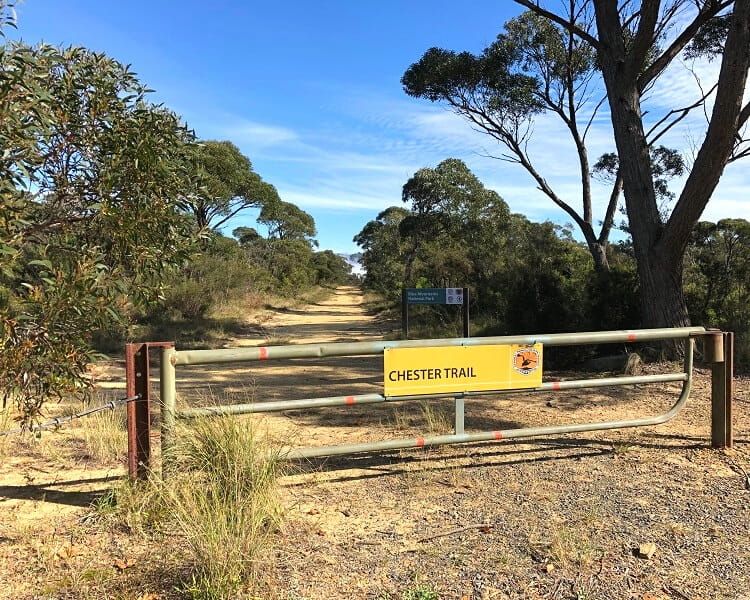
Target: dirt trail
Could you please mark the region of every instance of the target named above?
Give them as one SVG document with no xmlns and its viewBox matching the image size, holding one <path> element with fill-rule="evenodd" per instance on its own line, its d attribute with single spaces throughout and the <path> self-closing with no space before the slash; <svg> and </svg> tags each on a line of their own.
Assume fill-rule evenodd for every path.
<svg viewBox="0 0 750 600">
<path fill-rule="evenodd" d="M 363 295 L 357 287 L 345 286 L 336 289 L 330 297 L 316 304 L 309 305 L 296 309 L 280 309 L 272 311 L 268 320 L 264 323 L 264 327 L 271 335 L 271 339 L 287 340 L 291 343 L 341 342 L 363 341 L 367 339 L 378 339 L 384 332 L 381 323 L 373 316 L 366 313 L 363 307 Z M 247 337 L 234 339 L 233 345 L 239 346 L 257 345 L 259 340 Z"/>
</svg>

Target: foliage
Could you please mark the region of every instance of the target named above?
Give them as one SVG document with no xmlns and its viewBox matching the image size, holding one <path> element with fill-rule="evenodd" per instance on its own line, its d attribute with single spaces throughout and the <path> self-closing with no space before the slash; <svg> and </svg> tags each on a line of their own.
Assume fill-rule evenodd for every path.
<svg viewBox="0 0 750 600">
<path fill-rule="evenodd" d="M 477 128 L 486 133 L 503 145 L 506 152 L 498 158 L 522 166 L 546 196 L 574 220 L 584 237 L 598 269 L 604 271 L 608 269 L 606 249 L 615 209 L 619 196 L 620 180 L 615 177 L 599 233 L 595 234 L 592 207 L 591 172 L 586 144 L 586 135 L 598 108 L 592 96 L 591 84 L 596 72 L 595 55 L 587 45 L 574 37 L 565 28 L 529 11 L 505 23 L 504 30 L 480 55 L 432 48 L 407 70 L 402 79 L 405 92 L 412 96 L 446 104 Z M 569 132 L 577 155 L 582 184 L 581 193 L 582 212 L 577 211 L 570 202 L 556 193 L 538 169 L 527 150 L 532 134 L 534 120 L 545 112 L 559 118 Z M 579 124 L 580 114 L 588 110 L 594 112 L 586 122 Z"/>
<path fill-rule="evenodd" d="M 189 157 L 195 180 L 195 192 L 186 197 L 186 203 L 195 218 L 197 226 L 201 229 L 211 228 L 216 229 L 241 212 L 249 208 L 263 206 L 269 203 L 280 201 L 276 189 L 270 184 L 265 182 L 253 170 L 251 161 L 241 153 L 235 145 L 228 141 L 203 141 L 192 146 Z"/>
<path fill-rule="evenodd" d="M 264 290 L 270 286 L 269 275 L 260 267 L 252 262 L 241 249 L 235 240 L 214 234 L 207 240 L 202 252 L 196 255 L 170 277 L 163 299 L 153 310 L 161 313 L 162 318 L 193 319 L 205 317 L 211 308 L 231 298 L 240 298 L 253 291 Z"/>
<path fill-rule="evenodd" d="M 265 203 L 258 218 L 258 222 L 268 227 L 268 237 L 280 240 L 304 240 L 316 246 L 315 235 L 317 234 L 313 217 L 292 203 L 280 201 Z"/>
<path fill-rule="evenodd" d="M 738 363 L 747 364 L 750 357 L 750 222 L 742 219 L 725 219 L 716 223 L 700 222 L 692 234 L 686 257 L 685 291 L 691 318 L 695 322 L 708 327 L 713 327 L 737 333 L 736 350 Z"/>
<path fill-rule="evenodd" d="M 311 264 L 315 271 L 315 284 L 322 284 L 335 285 L 345 282 L 350 275 L 351 271 L 351 265 L 345 260 L 330 250 L 324 250 L 326 251 L 316 252 L 311 256 Z"/>
<path fill-rule="evenodd" d="M 37 417 L 46 397 L 87 390 L 84 369 L 91 356 L 88 341 L 95 328 L 123 321 L 130 304 L 142 304 L 156 299 L 160 283 L 171 267 L 190 252 L 189 224 L 175 199 L 185 194 L 184 150 L 191 137 L 174 114 L 146 100 L 147 90 L 129 68 L 101 54 L 78 48 L 31 47 L 7 41 L 0 49 L 0 194 L 0 315 L 3 335 L 0 339 L 0 385 L 4 401 L 17 400 L 27 420 Z M 1 3 L 0 12 L 4 21 L 10 5 Z"/>
<path fill-rule="evenodd" d="M 360 262 L 365 268 L 365 273 L 363 281 L 364 286 L 393 301 L 400 297 L 400 290 L 403 286 L 403 281 L 405 245 L 400 236 L 400 222 L 411 213 L 402 207 L 392 206 L 380 212 L 374 220 L 368 222 L 359 233 L 353 239 L 363 250 Z"/>
<path fill-rule="evenodd" d="M 742 133 L 750 115 L 750 107 L 743 99 L 750 62 L 750 0 L 699 3 L 621 2 L 570 2 L 558 13 L 532 0 L 514 0 L 529 11 L 505 24 L 505 31 L 479 56 L 433 48 L 407 70 L 402 79 L 407 94 L 445 103 L 505 146 L 503 159 L 523 165 L 540 189 L 572 218 L 582 232 L 598 270 L 607 271 L 606 248 L 619 193 L 623 189 L 639 282 L 641 319 L 644 326 L 679 326 L 689 322 L 681 287 L 683 258 L 691 233 L 707 204 L 727 163 L 750 155 L 750 148 Z M 555 193 L 534 166 L 527 150 L 534 118 L 542 110 L 558 115 L 570 132 L 578 155 L 582 184 L 582 215 Z M 602 102 L 594 97 L 597 84 L 606 90 L 619 162 L 608 160 L 614 180 L 599 235 L 594 235 L 589 164 L 584 138 Z M 644 105 L 648 94 L 664 98 L 656 89 L 659 77 L 678 57 L 717 56 L 720 51 L 722 64 L 716 82 L 704 82 L 694 102 L 652 116 Z M 705 107 L 709 96 L 715 93 L 712 110 L 692 167 L 671 211 L 662 203 L 670 194 L 664 179 L 682 171 L 682 160 L 673 150 L 656 148 L 656 142 L 693 110 Z"/>
<path fill-rule="evenodd" d="M 439 287 L 466 286 L 470 288 L 472 322 L 485 324 L 483 333 L 491 334 L 571 331 L 605 327 L 608 322 L 614 327 L 632 326 L 633 294 L 614 287 L 624 282 L 631 283 L 625 274 L 632 273 L 632 259 L 611 249 L 610 258 L 614 267 L 611 279 L 596 272 L 586 248 L 572 239 L 567 231 L 550 223 L 533 223 L 521 215 L 511 215 L 504 201 L 493 191 L 486 189 L 460 160 L 448 159 L 433 169 L 420 169 L 404 186 L 403 200 L 410 202 L 411 210 L 395 207 L 388 209 L 367 224 L 354 240 L 364 249 L 362 263 L 366 270 L 364 286 L 389 297 L 394 303 L 398 301 L 402 285 L 413 287 Z M 430 307 L 420 312 L 429 312 L 431 320 L 449 322 L 448 308 Z M 414 307 L 415 325 L 420 315 L 419 307 Z"/>
</svg>

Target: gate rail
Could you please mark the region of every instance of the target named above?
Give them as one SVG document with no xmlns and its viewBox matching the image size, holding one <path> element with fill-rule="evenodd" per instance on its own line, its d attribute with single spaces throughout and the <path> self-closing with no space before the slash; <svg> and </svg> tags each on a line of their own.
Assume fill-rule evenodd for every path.
<svg viewBox="0 0 750 600">
<path fill-rule="evenodd" d="M 171 345 L 162 345 L 160 374 L 162 455 L 168 457 L 174 445 L 176 420 L 204 417 L 339 406 L 347 406 L 422 399 L 455 398 L 455 429 L 454 434 L 322 447 L 291 449 L 284 456 L 293 459 L 470 442 L 489 441 L 554 434 L 634 427 L 661 424 L 671 419 L 683 408 L 690 394 L 693 375 L 693 351 L 695 338 L 704 338 L 705 361 L 712 363 L 712 445 L 716 447 L 732 446 L 731 411 L 733 334 L 697 327 L 681 328 L 473 338 L 310 344 L 213 350 L 178 351 Z M 665 413 L 654 416 L 623 420 L 466 433 L 464 429 L 464 398 L 512 393 L 520 390 L 507 390 L 399 396 L 368 394 L 267 402 L 198 408 L 176 409 L 176 366 L 274 360 L 278 359 L 373 355 L 382 354 L 386 349 L 451 346 L 473 346 L 507 344 L 556 346 L 672 340 L 685 340 L 684 366 L 681 372 L 664 374 L 543 382 L 540 387 L 524 389 L 525 393 L 625 385 L 673 382 L 684 382 L 676 403 Z"/>
</svg>

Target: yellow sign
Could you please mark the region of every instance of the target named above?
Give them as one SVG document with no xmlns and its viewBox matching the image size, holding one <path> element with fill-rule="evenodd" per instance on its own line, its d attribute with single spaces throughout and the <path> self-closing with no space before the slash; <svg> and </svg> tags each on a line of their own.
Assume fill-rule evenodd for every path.
<svg viewBox="0 0 750 600">
<path fill-rule="evenodd" d="M 542 344 L 530 346 L 514 345 L 453 346 L 441 347 L 386 349 L 384 353 L 384 396 L 395 396 L 531 388 L 540 387 L 542 378 Z"/>
</svg>

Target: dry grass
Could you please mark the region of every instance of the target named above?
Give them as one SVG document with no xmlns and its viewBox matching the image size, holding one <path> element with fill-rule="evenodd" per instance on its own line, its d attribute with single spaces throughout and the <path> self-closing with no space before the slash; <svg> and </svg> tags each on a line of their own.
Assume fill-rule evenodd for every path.
<svg viewBox="0 0 750 600">
<path fill-rule="evenodd" d="M 12 417 L 11 411 L 9 406 L 4 407 L 0 407 L 0 431 L 5 431 L 13 429 L 17 426 Z M 12 444 L 12 436 L 0 436 L 0 461 L 4 461 L 9 454 Z"/>
<path fill-rule="evenodd" d="M 280 525 L 283 515 L 276 488 L 281 466 L 279 458 L 280 448 L 272 447 L 268 439 L 258 434 L 252 421 L 228 417 L 200 420 L 188 435 L 182 435 L 174 456 L 181 472 L 163 486 L 163 499 L 188 547 L 193 567 L 190 581 L 184 587 L 191 597 L 218 599 L 235 597 L 236 593 L 251 591 L 259 584 L 262 561 L 269 559 L 269 541 Z"/>
<path fill-rule="evenodd" d="M 82 428 L 82 434 L 89 455 L 100 463 L 110 463 L 124 458 L 127 447 L 127 428 L 126 405 L 121 405 L 112 410 L 105 410 L 94 414 L 88 417 L 85 424 Z"/>
<path fill-rule="evenodd" d="M 420 403 L 420 407 L 421 413 L 426 425 L 426 431 L 431 435 L 439 435 L 453 432 L 454 425 L 453 418 L 445 410 L 429 400 Z"/>
</svg>

